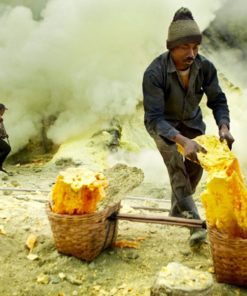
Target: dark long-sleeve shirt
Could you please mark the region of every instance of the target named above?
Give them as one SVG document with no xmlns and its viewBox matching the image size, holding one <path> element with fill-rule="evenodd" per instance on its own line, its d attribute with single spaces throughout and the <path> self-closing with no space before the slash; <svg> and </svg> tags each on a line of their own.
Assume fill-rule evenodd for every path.
<svg viewBox="0 0 247 296">
<path fill-rule="evenodd" d="M 154 60 L 145 71 L 143 81 L 144 108 L 145 114 L 144 122 L 148 132 L 152 135 L 158 135 L 164 138 L 171 139 L 180 132 L 176 128 L 181 124 L 191 128 L 196 129 L 204 133 L 206 127 L 202 117 L 202 113 L 199 104 L 204 93 L 207 95 L 207 106 L 212 109 L 215 120 L 219 127 L 223 124 L 229 125 L 230 121 L 229 116 L 229 111 L 225 94 L 222 91 L 218 83 L 217 72 L 213 64 L 203 56 L 198 54 L 190 69 L 190 76 L 188 89 L 184 88 L 181 80 L 169 52 L 165 52 Z"/>
</svg>

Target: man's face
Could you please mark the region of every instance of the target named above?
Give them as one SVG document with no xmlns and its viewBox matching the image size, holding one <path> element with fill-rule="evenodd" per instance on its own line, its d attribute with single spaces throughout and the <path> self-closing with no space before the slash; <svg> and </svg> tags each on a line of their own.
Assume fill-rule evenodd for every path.
<svg viewBox="0 0 247 296">
<path fill-rule="evenodd" d="M 178 70 L 183 70 L 191 66 L 198 53 L 199 47 L 200 46 L 196 43 L 190 43 L 186 44 L 183 44 L 171 49 L 171 52 L 172 58 Z"/>
<path fill-rule="evenodd" d="M 2 116 L 4 114 L 5 110 L 6 109 L 0 109 L 0 116 Z"/>
</svg>

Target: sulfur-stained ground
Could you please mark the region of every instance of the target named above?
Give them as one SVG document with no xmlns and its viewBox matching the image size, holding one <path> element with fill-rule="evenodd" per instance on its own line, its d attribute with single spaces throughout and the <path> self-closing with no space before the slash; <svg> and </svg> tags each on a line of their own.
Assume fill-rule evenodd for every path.
<svg viewBox="0 0 247 296">
<path fill-rule="evenodd" d="M 16 166 L 7 166 L 8 170 L 13 171 L 13 176 L 0 175 L 1 186 L 0 197 L 0 296 L 67 296 L 84 295 L 88 296 L 119 295 L 135 296 L 140 295 L 146 296 L 150 294 L 150 288 L 153 284 L 156 273 L 164 266 L 173 261 L 181 263 L 189 267 L 204 271 L 212 271 L 212 262 L 208 243 L 204 245 L 201 249 L 195 252 L 190 249 L 188 244 L 189 230 L 185 228 L 171 226 L 120 221 L 118 231 L 118 240 L 127 240 L 135 242 L 138 248 L 126 248 L 112 247 L 102 252 L 94 261 L 90 263 L 58 253 L 55 248 L 48 220 L 45 211 L 45 203 L 48 198 L 48 194 L 61 167 L 54 164 L 46 165 L 37 163 L 28 165 Z M 148 201 L 129 199 L 122 200 L 122 212 L 127 212 L 149 214 L 167 214 L 163 212 L 153 212 L 131 208 L 131 206 L 140 206 L 169 208 L 169 188 L 154 188 L 152 184 L 143 184 L 125 196 L 167 199 L 167 202 Z M 214 284 L 214 295 L 247 295 L 247 290 L 224 284 Z M 29 251 L 25 244 L 30 233 L 36 237 L 37 241 L 30 256 Z M 26 189 L 34 191 L 18 191 L 21 189 Z M 203 213 L 201 206 L 199 210 Z"/>
</svg>

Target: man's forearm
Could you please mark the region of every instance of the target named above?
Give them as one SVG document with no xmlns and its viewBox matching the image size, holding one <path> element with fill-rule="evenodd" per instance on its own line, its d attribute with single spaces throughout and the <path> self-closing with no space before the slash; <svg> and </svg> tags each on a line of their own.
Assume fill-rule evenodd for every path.
<svg viewBox="0 0 247 296">
<path fill-rule="evenodd" d="M 224 129 L 230 130 L 229 129 L 229 125 L 228 125 L 224 123 L 220 125 L 219 130 Z"/>
</svg>

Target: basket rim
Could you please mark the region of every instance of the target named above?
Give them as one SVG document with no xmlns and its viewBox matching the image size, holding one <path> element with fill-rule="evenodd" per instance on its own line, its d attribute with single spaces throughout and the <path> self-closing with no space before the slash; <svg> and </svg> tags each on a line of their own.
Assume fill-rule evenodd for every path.
<svg viewBox="0 0 247 296">
<path fill-rule="evenodd" d="M 121 201 L 109 204 L 105 209 L 91 213 L 79 214 L 74 215 L 68 214 L 61 214 L 53 212 L 51 206 L 51 201 L 47 201 L 45 205 L 45 208 L 48 215 L 52 215 L 53 217 L 62 218 L 73 218 L 71 219 L 80 218 L 88 218 L 93 217 L 97 214 L 98 215 L 105 215 L 113 208 L 119 206 L 120 208 Z"/>
<path fill-rule="evenodd" d="M 243 238 L 238 236 L 230 236 L 226 233 L 222 232 L 218 229 L 217 228 L 216 226 L 211 226 L 207 225 L 209 226 L 207 227 L 209 235 L 211 234 L 217 236 L 218 238 L 234 242 L 238 241 L 239 242 L 247 242 L 247 238 Z"/>
</svg>

